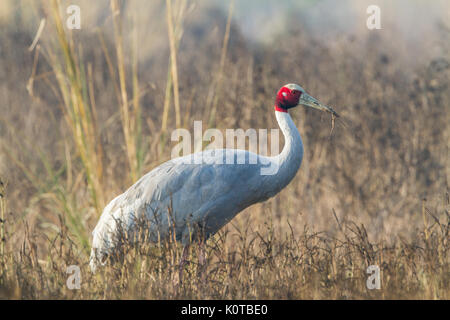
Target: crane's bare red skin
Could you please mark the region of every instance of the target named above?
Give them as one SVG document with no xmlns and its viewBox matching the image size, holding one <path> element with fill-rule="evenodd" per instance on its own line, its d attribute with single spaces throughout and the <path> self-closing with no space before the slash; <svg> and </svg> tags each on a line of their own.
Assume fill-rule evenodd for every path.
<svg viewBox="0 0 450 320">
<path fill-rule="evenodd" d="M 281 112 L 288 113 L 287 109 L 282 108 L 277 106 L 276 104 L 275 106 L 275 111 Z"/>
<path fill-rule="evenodd" d="M 275 104 L 275 109 L 276 111 L 285 112 L 290 108 L 296 107 L 302 94 L 302 92 L 294 89 L 290 89 L 287 87 L 282 87 L 278 92 L 276 97 Z"/>
</svg>

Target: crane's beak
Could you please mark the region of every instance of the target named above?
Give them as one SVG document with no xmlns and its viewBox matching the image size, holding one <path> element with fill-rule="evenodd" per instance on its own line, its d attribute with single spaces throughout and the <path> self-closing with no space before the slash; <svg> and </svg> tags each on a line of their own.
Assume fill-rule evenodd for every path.
<svg viewBox="0 0 450 320">
<path fill-rule="evenodd" d="M 339 115 L 330 107 L 322 104 L 314 98 L 306 93 L 303 93 L 300 98 L 299 101 L 299 105 L 303 105 L 331 113 L 332 114 L 337 117 L 339 117 Z"/>
</svg>

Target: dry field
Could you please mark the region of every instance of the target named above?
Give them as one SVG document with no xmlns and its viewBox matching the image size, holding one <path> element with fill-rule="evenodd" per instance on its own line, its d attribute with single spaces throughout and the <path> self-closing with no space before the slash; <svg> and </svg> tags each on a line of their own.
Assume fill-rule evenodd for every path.
<svg viewBox="0 0 450 320">
<path fill-rule="evenodd" d="M 450 33 L 448 1 L 397 1 L 381 1 L 383 30 L 366 29 L 366 1 L 342 1 L 339 9 L 332 0 L 288 1 L 289 13 L 275 9 L 272 1 L 212 1 L 200 0 L 110 1 L 2 0 L 0 4 L 0 255 L 0 299 L 450 299 L 450 154 Z M 89 270 L 90 235 L 105 204 L 154 167 L 169 159 L 174 142 L 169 141 L 171 132 L 177 127 L 192 130 L 194 120 L 203 120 L 203 128 L 277 128 L 272 104 L 277 89 L 289 82 L 299 83 L 311 94 L 343 115 L 331 132 L 330 116 L 300 107 L 290 112 L 303 138 L 305 153 L 301 169 L 288 187 L 269 201 L 249 207 L 207 243 L 207 264 L 203 271 L 197 263 L 197 250 L 192 250 L 180 285 L 177 278 L 181 246 L 170 241 L 151 246 L 144 244 L 131 246 L 120 263 L 109 265 L 94 275 Z M 81 6 L 81 30 L 68 30 L 66 9 L 71 3 Z M 69 290 L 67 266 L 78 265 L 81 271 L 81 289 Z M 380 267 L 381 288 L 370 290 L 366 285 L 368 266 Z M 274 19 L 266 19 L 268 9 Z"/>
</svg>

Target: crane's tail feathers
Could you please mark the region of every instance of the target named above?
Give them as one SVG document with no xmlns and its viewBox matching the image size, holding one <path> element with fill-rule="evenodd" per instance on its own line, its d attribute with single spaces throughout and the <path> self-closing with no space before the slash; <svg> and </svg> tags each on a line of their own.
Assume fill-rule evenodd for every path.
<svg viewBox="0 0 450 320">
<path fill-rule="evenodd" d="M 92 248 L 89 265 L 92 273 L 95 273 L 98 266 L 105 266 L 106 264 L 107 259 L 108 255 L 107 253 L 102 253 L 97 250 L 97 248 Z"/>
<path fill-rule="evenodd" d="M 92 248 L 90 258 L 90 267 L 92 272 L 94 273 L 98 266 L 102 266 L 106 265 L 108 259 L 114 261 L 116 260 L 116 253 L 120 255 L 121 251 L 126 249 L 127 245 L 133 242 L 134 238 L 136 235 L 135 229 L 136 229 L 138 219 L 133 214 L 129 214 L 126 218 L 120 215 L 110 214 L 112 215 L 103 215 L 92 233 L 93 237 L 92 244 Z"/>
</svg>

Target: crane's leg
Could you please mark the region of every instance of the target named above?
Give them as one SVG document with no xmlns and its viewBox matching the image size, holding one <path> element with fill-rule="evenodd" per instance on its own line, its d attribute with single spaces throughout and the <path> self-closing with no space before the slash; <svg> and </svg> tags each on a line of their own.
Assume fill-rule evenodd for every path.
<svg viewBox="0 0 450 320">
<path fill-rule="evenodd" d="M 190 245 L 188 244 L 184 246 L 181 259 L 179 266 L 179 283 L 181 286 L 183 275 L 184 267 L 187 263 L 188 260 L 187 259 L 189 255 L 189 253 Z"/>
</svg>

